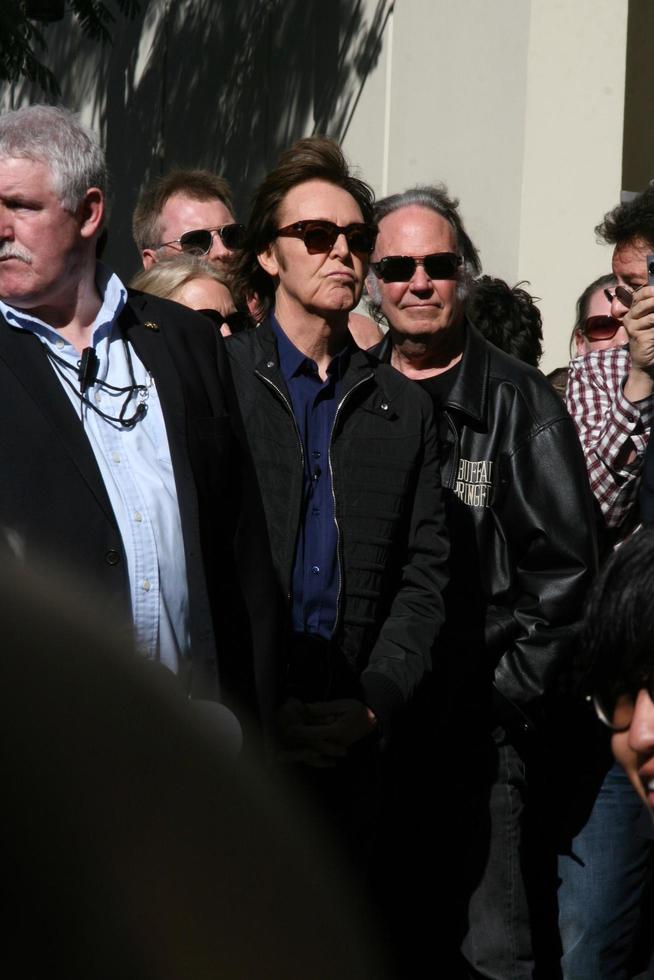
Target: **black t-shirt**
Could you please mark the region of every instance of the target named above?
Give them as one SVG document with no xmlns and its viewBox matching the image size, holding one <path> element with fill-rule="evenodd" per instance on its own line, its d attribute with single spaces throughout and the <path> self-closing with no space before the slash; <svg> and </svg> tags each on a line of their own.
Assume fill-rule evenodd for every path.
<svg viewBox="0 0 654 980">
<path fill-rule="evenodd" d="M 474 522 L 470 518 L 469 508 L 462 503 L 453 489 L 445 487 L 444 500 L 451 541 L 450 566 L 450 581 L 445 591 L 446 621 L 438 641 L 439 656 L 435 661 L 433 683 L 438 687 L 442 716 L 449 724 L 466 716 L 471 737 L 490 723 L 489 719 L 493 659 L 486 653 L 485 628 L 487 602 L 480 579 L 480 562 Z M 452 451 L 452 435 L 443 415 L 443 411 L 460 371 L 461 361 L 442 373 L 417 382 L 431 397 L 441 440 L 441 466 Z"/>
<path fill-rule="evenodd" d="M 438 415 L 446 403 L 458 375 L 461 362 L 460 360 L 456 365 L 437 375 L 420 380 L 417 382 L 427 393 L 431 397 L 435 411 Z"/>
</svg>

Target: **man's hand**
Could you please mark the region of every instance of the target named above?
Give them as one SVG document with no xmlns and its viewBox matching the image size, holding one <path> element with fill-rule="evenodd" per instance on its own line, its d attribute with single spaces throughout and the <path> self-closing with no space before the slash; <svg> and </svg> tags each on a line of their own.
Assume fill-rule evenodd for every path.
<svg viewBox="0 0 654 980">
<path fill-rule="evenodd" d="M 278 712 L 277 719 L 278 734 L 284 748 L 281 754 L 282 761 L 296 761 L 319 767 L 330 767 L 336 765 L 338 759 L 345 756 L 350 745 L 371 733 L 377 725 L 377 718 L 366 705 L 356 699 L 342 699 L 333 701 L 304 704 L 296 699 L 289 699 Z"/>
<path fill-rule="evenodd" d="M 321 740 L 346 748 L 372 732 L 378 723 L 374 712 L 360 701 L 353 699 L 342 699 L 338 700 L 304 705 L 310 721 L 303 732 L 308 741 Z"/>
<path fill-rule="evenodd" d="M 643 286 L 635 292 L 632 306 L 625 314 L 623 323 L 629 338 L 629 346 L 631 358 L 631 368 L 624 389 L 624 394 L 629 401 L 636 402 L 654 393 L 654 286 Z"/>
</svg>

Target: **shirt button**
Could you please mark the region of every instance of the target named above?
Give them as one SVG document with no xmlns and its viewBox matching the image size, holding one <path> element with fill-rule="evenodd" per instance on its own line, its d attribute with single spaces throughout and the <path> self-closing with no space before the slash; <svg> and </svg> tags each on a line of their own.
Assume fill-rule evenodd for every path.
<svg viewBox="0 0 654 980">
<path fill-rule="evenodd" d="M 101 393 L 100 392 L 96 392 L 95 396 L 94 394 L 94 399 L 96 403 L 100 403 L 102 399 Z"/>
<path fill-rule="evenodd" d="M 389 407 L 388 403 L 386 402 L 382 402 L 380 405 L 380 409 L 383 411 L 387 411 Z"/>
<path fill-rule="evenodd" d="M 143 519 L 141 513 L 137 511 L 134 514 L 134 519 L 137 523 L 141 523 Z"/>
<path fill-rule="evenodd" d="M 112 455 L 112 460 L 116 463 L 120 463 L 121 458 L 119 453 L 117 452 L 113 452 Z"/>
<path fill-rule="evenodd" d="M 313 565 L 311 569 L 312 573 L 316 575 L 320 573 L 320 567 L 317 565 Z"/>
<path fill-rule="evenodd" d="M 148 579 L 144 579 L 142 583 L 142 587 L 145 592 L 149 591 L 151 587 L 151 583 Z"/>
<path fill-rule="evenodd" d="M 266 365 L 268 369 L 275 367 L 275 362 L 273 361 L 268 361 Z"/>
<path fill-rule="evenodd" d="M 314 459 L 318 459 L 321 458 L 321 452 L 316 450 L 315 449 L 312 453 L 312 455 Z"/>
<path fill-rule="evenodd" d="M 116 565 L 120 560 L 120 555 L 118 551 L 112 549 L 107 551 L 105 555 L 105 560 L 107 564 L 112 565 Z"/>
<path fill-rule="evenodd" d="M 56 340 L 55 345 L 59 350 L 63 349 L 65 345 L 65 343 L 63 339 L 60 338 Z"/>
</svg>

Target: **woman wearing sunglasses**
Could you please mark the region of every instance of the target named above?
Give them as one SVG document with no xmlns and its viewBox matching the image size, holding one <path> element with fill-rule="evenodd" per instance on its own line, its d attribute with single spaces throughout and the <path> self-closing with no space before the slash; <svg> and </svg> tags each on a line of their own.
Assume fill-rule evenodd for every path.
<svg viewBox="0 0 654 980">
<path fill-rule="evenodd" d="M 600 277 L 587 286 L 578 299 L 576 306 L 576 318 L 571 337 L 570 345 L 572 356 L 579 356 L 587 354 L 592 351 L 621 346 L 629 341 L 623 323 L 611 316 L 612 291 L 617 284 L 617 279 L 612 273 Z"/>
<path fill-rule="evenodd" d="M 210 317 L 225 337 L 253 325 L 248 314 L 237 311 L 229 288 L 226 273 L 202 256 L 182 253 L 170 259 L 162 260 L 136 274 L 129 285 L 133 288 L 163 298 L 173 300 Z"/>
</svg>

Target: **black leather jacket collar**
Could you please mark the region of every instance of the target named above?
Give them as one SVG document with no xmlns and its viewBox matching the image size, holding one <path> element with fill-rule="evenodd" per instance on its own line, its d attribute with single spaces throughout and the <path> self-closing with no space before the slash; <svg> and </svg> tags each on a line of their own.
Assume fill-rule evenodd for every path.
<svg viewBox="0 0 654 980">
<path fill-rule="evenodd" d="M 489 380 L 490 359 L 488 346 L 476 329 L 466 323 L 464 348 L 461 369 L 448 398 L 446 408 L 455 410 L 483 425 L 488 419 Z M 393 345 L 389 331 L 379 345 L 371 349 L 381 362 L 390 363 Z"/>
<path fill-rule="evenodd" d="M 273 383 L 288 399 L 289 395 L 287 387 L 280 369 L 275 336 L 268 321 L 264 321 L 250 336 L 255 351 L 254 370 L 257 375 Z M 363 380 L 373 377 L 375 369 L 384 359 L 377 352 L 381 346 L 368 350 L 363 350 L 355 346 L 355 350 L 352 355 L 346 372 L 339 386 L 339 393 L 342 398 Z M 404 383 L 403 377 L 395 372 L 391 372 L 383 377 L 384 394 L 391 402 L 398 395 Z M 390 347 L 387 358 L 390 360 Z"/>
</svg>

